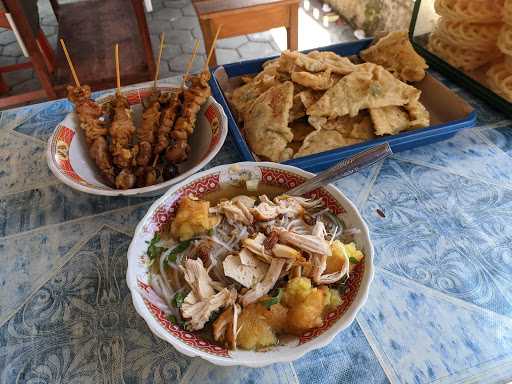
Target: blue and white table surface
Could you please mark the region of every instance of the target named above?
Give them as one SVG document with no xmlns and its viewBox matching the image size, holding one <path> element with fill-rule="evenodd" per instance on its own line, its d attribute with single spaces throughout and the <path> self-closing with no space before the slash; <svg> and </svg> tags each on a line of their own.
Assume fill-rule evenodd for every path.
<svg viewBox="0 0 512 384">
<path fill-rule="evenodd" d="M 107 198 L 79 193 L 60 183 L 48 170 L 45 157 L 46 143 L 55 126 L 73 109 L 68 101 L 63 100 L 3 111 L 0 123 L 0 383 L 215 383 L 299 383 L 303 384 L 350 383 L 487 383 L 504 383 L 512 380 L 512 122 L 462 89 L 442 79 L 475 106 L 479 116 L 477 128 L 464 130 L 448 141 L 396 154 L 392 158 L 337 183 L 338 187 L 358 205 L 368 223 L 375 246 L 376 273 L 367 302 L 352 325 L 338 335 L 330 345 L 289 364 L 278 364 L 258 369 L 216 367 L 198 358 L 187 358 L 151 334 L 142 319 L 135 313 L 125 281 L 126 253 L 135 226 L 154 199 L 143 198 Z M 210 166 L 241 160 L 229 136 L 224 147 Z"/>
</svg>

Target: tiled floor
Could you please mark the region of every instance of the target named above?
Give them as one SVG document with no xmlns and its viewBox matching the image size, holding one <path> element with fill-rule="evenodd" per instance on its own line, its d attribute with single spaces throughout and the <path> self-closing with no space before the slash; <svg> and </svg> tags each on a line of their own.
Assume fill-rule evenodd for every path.
<svg viewBox="0 0 512 384">
<path fill-rule="evenodd" d="M 153 12 L 146 13 L 155 55 L 158 48 L 160 32 L 165 33 L 167 43 L 162 56 L 161 77 L 167 77 L 183 73 L 191 54 L 195 38 L 202 39 L 197 17 L 190 0 L 153 0 Z M 299 49 L 306 49 L 354 39 L 353 30 L 342 19 L 332 20 L 337 17 L 331 12 L 322 12 L 322 4 L 317 0 L 304 0 L 299 13 Z M 260 57 L 275 55 L 286 48 L 286 31 L 283 27 L 271 31 L 219 40 L 217 44 L 217 61 L 221 64 Z M 0 66 L 26 61 L 25 60 L 12 32 L 5 30 L 0 32 Z M 16 94 L 39 88 L 39 83 L 32 70 L 25 70 L 5 74 L 5 80 L 11 88 L 9 93 Z M 39 8 L 42 27 L 53 47 L 56 48 L 57 38 L 57 23 L 48 0 L 39 0 Z M 194 61 L 193 71 L 201 68 L 206 57 L 203 44 L 201 44 L 198 58 Z M 60 0 L 61 4 L 78 0 Z"/>
</svg>

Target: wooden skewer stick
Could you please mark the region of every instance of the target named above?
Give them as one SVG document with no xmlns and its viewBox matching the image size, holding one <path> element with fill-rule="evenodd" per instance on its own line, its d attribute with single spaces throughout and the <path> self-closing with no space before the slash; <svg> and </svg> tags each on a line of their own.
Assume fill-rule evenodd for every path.
<svg viewBox="0 0 512 384">
<path fill-rule="evenodd" d="M 190 59 L 187 65 L 187 68 L 182 81 L 181 88 L 183 88 L 191 70 L 193 62 L 197 53 L 198 48 L 200 43 L 198 39 L 196 39 L 191 58 Z"/>
<path fill-rule="evenodd" d="M 156 88 L 159 75 L 161 59 L 163 50 L 164 44 L 165 35 L 164 32 L 161 32 L 160 37 L 160 43 L 159 52 L 157 60 L 156 67 L 154 82 L 154 88 Z"/>
<path fill-rule="evenodd" d="M 121 93 L 120 88 L 121 90 L 120 72 L 119 53 L 119 46 L 116 42 L 115 47 L 115 55 L 116 75 L 116 80 L 117 88 L 116 92 L 119 94 Z"/>
<path fill-rule="evenodd" d="M 203 72 L 206 71 L 208 71 L 210 61 L 213 53 L 215 49 L 216 42 L 220 33 L 221 27 L 222 29 L 222 24 L 220 24 L 217 30 L 215 35 L 209 52 L 206 60 L 204 66 Z"/>
<path fill-rule="evenodd" d="M 72 62 L 66 46 L 64 41 L 61 37 L 60 42 L 64 52 L 69 66 L 76 85 L 78 87 L 80 87 L 81 86 L 73 64 Z"/>
</svg>

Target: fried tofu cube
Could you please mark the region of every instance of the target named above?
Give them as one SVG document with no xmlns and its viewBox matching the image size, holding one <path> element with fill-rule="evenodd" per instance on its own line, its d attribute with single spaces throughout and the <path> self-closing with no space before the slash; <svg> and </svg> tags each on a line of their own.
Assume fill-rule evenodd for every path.
<svg viewBox="0 0 512 384">
<path fill-rule="evenodd" d="M 182 241 L 190 239 L 195 236 L 206 232 L 214 227 L 218 220 L 216 216 L 209 215 L 210 202 L 198 199 L 191 196 L 187 196 L 180 201 L 175 218 L 171 224 L 171 235 Z"/>
</svg>

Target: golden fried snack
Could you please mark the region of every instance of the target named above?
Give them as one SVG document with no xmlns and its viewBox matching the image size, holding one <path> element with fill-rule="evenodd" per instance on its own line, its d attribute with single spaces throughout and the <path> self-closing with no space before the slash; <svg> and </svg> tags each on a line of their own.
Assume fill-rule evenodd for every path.
<svg viewBox="0 0 512 384">
<path fill-rule="evenodd" d="M 333 75 L 330 69 L 325 70 L 324 72 L 312 73 L 304 71 L 295 71 L 291 73 L 291 78 L 293 82 L 314 90 L 326 90 L 330 88 L 339 80 L 338 76 Z"/>
<path fill-rule="evenodd" d="M 85 85 L 80 87 L 67 86 L 68 98 L 75 106 L 75 110 L 78 116 L 81 130 L 83 131 L 85 136 L 89 154 L 99 169 L 106 181 L 110 186 L 114 186 L 115 182 L 115 173 L 108 145 L 107 139 L 108 129 L 100 119 L 102 115 L 102 110 L 100 106 L 91 99 L 91 90 L 89 86 Z"/>
<path fill-rule="evenodd" d="M 375 134 L 380 136 L 389 134 L 390 135 L 397 134 L 405 130 L 409 129 L 410 125 L 409 115 L 403 108 L 396 106 L 387 106 L 389 107 L 373 108 L 368 109 L 375 128 Z"/>
<path fill-rule="evenodd" d="M 400 81 L 381 66 L 370 63 L 366 63 L 357 66 L 357 70 L 339 80 L 333 87 L 326 91 L 322 97 L 314 104 L 307 109 L 307 114 L 313 116 L 319 116 L 332 118 L 345 115 L 356 116 L 360 110 L 395 105 L 403 105 L 419 98 L 421 91 Z"/>
<path fill-rule="evenodd" d="M 503 13 L 503 21 L 507 24 L 512 25 L 512 0 L 505 0 L 504 4 Z"/>
<path fill-rule="evenodd" d="M 347 57 L 343 57 L 338 55 L 333 52 L 327 51 L 312 51 L 307 54 L 308 58 L 309 57 L 319 61 L 326 65 L 326 69 L 330 69 L 334 73 L 341 75 L 345 75 L 350 73 L 356 70 L 356 65 L 350 61 Z"/>
<path fill-rule="evenodd" d="M 512 72 L 502 61 L 492 66 L 487 73 L 487 77 L 490 88 L 496 93 L 512 103 Z"/>
<path fill-rule="evenodd" d="M 354 71 L 356 66 L 348 58 L 339 56 L 332 52 L 324 51 L 326 52 L 313 51 L 306 54 L 295 51 L 283 51 L 281 58 L 281 64 L 278 68 L 281 70 L 291 73 L 295 71 L 298 72 L 302 71 L 315 73 L 330 70 L 330 72 L 340 75 L 345 75 Z"/>
<path fill-rule="evenodd" d="M 291 108 L 289 112 L 289 121 L 290 123 L 306 115 L 306 112 L 305 107 L 301 99 L 301 93 L 296 93 L 293 97 L 293 103 Z"/>
<path fill-rule="evenodd" d="M 505 54 L 510 56 L 511 54 L 512 56 L 512 25 L 503 24 L 503 26 L 500 31 L 498 38 L 497 43 L 498 48 Z"/>
<path fill-rule="evenodd" d="M 474 22 L 496 22 L 501 20 L 504 0 L 435 0 L 434 6 L 437 13 L 443 17 L 452 19 L 457 21 Z"/>
<path fill-rule="evenodd" d="M 430 114 L 428 111 L 420 101 L 416 100 L 409 103 L 404 106 L 405 110 L 408 112 L 410 120 L 410 129 L 424 128 L 430 126 Z"/>
<path fill-rule="evenodd" d="M 504 63 L 508 70 L 512 72 L 512 56 L 508 55 L 505 55 L 504 59 Z"/>
<path fill-rule="evenodd" d="M 246 115 L 245 124 L 244 128 L 248 143 L 255 154 L 263 156 L 275 162 L 286 160 L 290 158 L 292 154 L 291 148 L 287 148 L 288 143 L 293 140 L 293 134 L 291 130 L 288 126 L 289 116 L 289 111 L 293 103 L 293 89 L 294 87 L 292 82 L 286 82 L 271 88 L 258 97 L 253 105 Z"/>
<path fill-rule="evenodd" d="M 349 138 L 363 140 L 367 140 L 375 138 L 373 123 L 367 111 L 366 110 L 360 112 L 357 116 L 353 117 L 347 115 L 330 119 L 322 117 L 309 116 L 308 122 L 318 130 L 336 130 L 346 138 Z"/>
<path fill-rule="evenodd" d="M 361 58 L 365 61 L 381 65 L 402 81 L 413 82 L 422 80 L 425 76 L 428 66 L 425 61 L 414 49 L 408 38 L 407 32 L 403 31 L 397 31 L 390 33 L 381 39 L 376 43 L 360 53 Z"/>
<path fill-rule="evenodd" d="M 294 156 L 294 158 L 305 156 L 330 150 L 359 143 L 363 140 L 347 138 L 335 130 L 315 130 L 308 135 L 304 140 L 303 144 Z"/>
<path fill-rule="evenodd" d="M 244 119 L 244 116 L 250 108 L 256 99 L 256 98 L 275 85 L 279 84 L 279 82 L 274 75 L 269 75 L 265 72 L 262 72 L 255 77 L 252 81 L 247 83 L 236 89 L 230 94 L 228 96 L 230 103 L 240 121 Z"/>
<path fill-rule="evenodd" d="M 491 50 L 485 52 L 467 49 L 445 42 L 435 31 L 429 36 L 428 48 L 430 51 L 443 59 L 454 67 L 467 71 L 472 71 L 496 59 L 500 54 L 497 48 L 491 48 Z"/>
<path fill-rule="evenodd" d="M 438 22 L 437 29 L 438 31 L 437 36 L 438 36 L 448 43 L 462 48 L 481 51 L 490 51 L 496 44 L 497 38 L 502 24 L 498 22 L 496 23 L 474 23 L 463 21 L 458 21 L 442 17 Z"/>
</svg>

